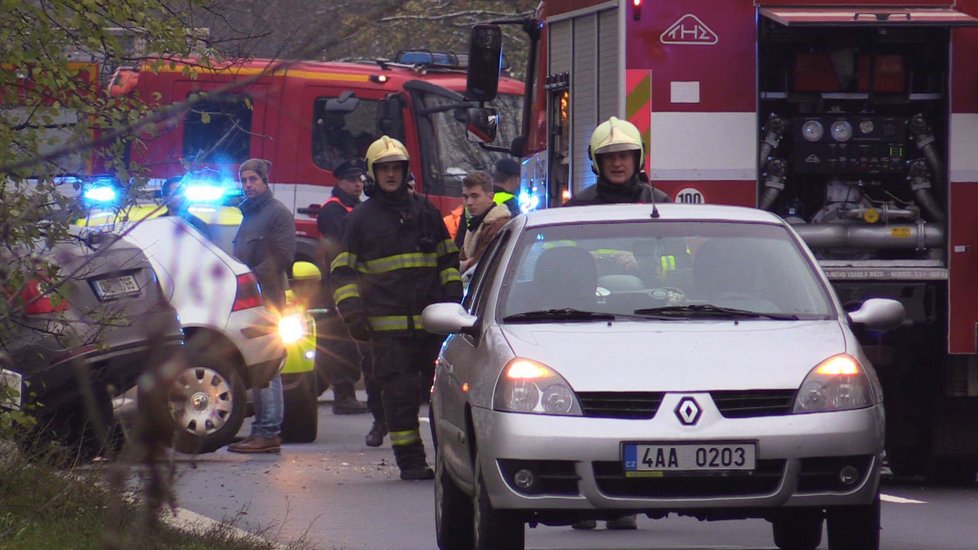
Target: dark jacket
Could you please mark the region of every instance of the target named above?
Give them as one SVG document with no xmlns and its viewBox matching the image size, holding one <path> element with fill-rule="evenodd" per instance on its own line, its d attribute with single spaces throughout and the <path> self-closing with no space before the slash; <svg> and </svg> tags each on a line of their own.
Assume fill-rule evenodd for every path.
<svg viewBox="0 0 978 550">
<path fill-rule="evenodd" d="M 295 254 L 296 244 L 294 218 L 290 210 L 283 204 L 274 198 L 271 191 L 241 203 L 239 207 L 244 218 L 233 241 L 233 254 L 252 270 L 259 282 L 266 305 L 284 309 L 287 280 Z"/>
<path fill-rule="evenodd" d="M 665 193 L 657 189 L 652 188 L 642 176 L 635 176 L 624 185 L 618 185 L 612 184 L 600 177 L 597 183 L 582 190 L 574 195 L 564 206 L 575 206 L 626 203 L 640 203 L 663 202 L 671 202 L 670 197 Z"/>
<path fill-rule="evenodd" d="M 361 202 L 358 196 L 354 196 L 337 187 L 333 187 L 331 199 L 325 202 L 317 216 L 317 226 L 322 236 L 321 244 L 325 271 L 322 278 L 322 290 L 317 297 L 317 306 L 333 310 L 335 307 L 329 282 L 329 266 L 339 252 L 342 226 L 344 220 L 352 210 Z"/>
<path fill-rule="evenodd" d="M 331 200 L 326 201 L 320 210 L 317 216 L 317 226 L 321 234 L 325 238 L 330 238 L 338 240 L 341 234 L 342 222 L 349 212 L 361 202 L 358 196 L 354 196 L 344 191 L 340 187 L 336 186 L 332 190 Z M 337 198 L 339 202 L 332 200 L 332 198 Z"/>
<path fill-rule="evenodd" d="M 340 253 L 331 264 L 330 283 L 338 310 L 354 336 L 361 340 L 372 336 L 430 336 L 421 325 L 421 311 L 428 305 L 438 302 L 460 301 L 462 293 L 461 279 L 458 270 L 458 250 L 451 239 L 438 210 L 428 201 L 403 187 L 397 194 L 390 194 L 378 191 L 351 212 L 343 225 Z"/>
</svg>

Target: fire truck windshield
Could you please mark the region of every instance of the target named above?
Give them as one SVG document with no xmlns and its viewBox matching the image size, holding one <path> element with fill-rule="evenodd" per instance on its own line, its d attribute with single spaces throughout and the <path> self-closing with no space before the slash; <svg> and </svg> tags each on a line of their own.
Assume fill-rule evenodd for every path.
<svg viewBox="0 0 978 550">
<path fill-rule="evenodd" d="M 436 112 L 420 117 L 419 126 L 421 130 L 425 172 L 424 177 L 428 192 L 439 195 L 461 196 L 461 180 L 468 173 L 477 169 L 491 172 L 495 162 L 506 154 L 484 150 L 478 145 L 467 141 L 465 132 L 464 109 Z M 501 94 L 488 105 L 498 111 L 500 121 L 495 145 L 508 147 L 514 137 L 518 135 L 523 97 L 511 94 Z M 431 109 L 455 103 L 452 99 L 432 93 L 418 93 L 423 109 Z"/>
</svg>

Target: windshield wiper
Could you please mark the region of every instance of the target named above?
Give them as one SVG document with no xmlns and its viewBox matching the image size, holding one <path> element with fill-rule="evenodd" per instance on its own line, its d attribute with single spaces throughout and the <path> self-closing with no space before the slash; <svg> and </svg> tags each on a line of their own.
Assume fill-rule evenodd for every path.
<svg viewBox="0 0 978 550">
<path fill-rule="evenodd" d="M 710 304 L 691 304 L 682 306 L 670 306 L 638 309 L 633 312 L 638 315 L 675 315 L 687 317 L 699 316 L 710 317 L 739 318 L 762 318 L 778 320 L 800 320 L 797 315 L 789 314 L 767 313 L 731 308 L 721 307 Z"/>
<path fill-rule="evenodd" d="M 587 321 L 598 320 L 600 321 L 615 320 L 615 314 L 579 310 L 571 308 L 561 308 L 559 309 L 537 310 L 514 314 L 508 316 L 503 319 L 504 322 L 535 321 L 541 320 L 552 321 L 550 320 L 571 321 Z"/>
</svg>

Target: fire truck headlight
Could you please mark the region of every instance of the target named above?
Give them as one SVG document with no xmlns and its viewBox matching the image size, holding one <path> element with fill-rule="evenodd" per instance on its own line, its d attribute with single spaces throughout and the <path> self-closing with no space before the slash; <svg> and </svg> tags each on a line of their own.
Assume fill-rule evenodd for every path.
<svg viewBox="0 0 978 550">
<path fill-rule="evenodd" d="M 516 358 L 509 361 L 502 371 L 494 393 L 493 408 L 499 411 L 551 415 L 582 416 L 582 410 L 574 392 L 566 380 L 550 367 L 529 359 Z"/>
<path fill-rule="evenodd" d="M 812 142 L 817 142 L 823 137 L 824 133 L 823 125 L 818 120 L 809 120 L 802 125 L 802 134 L 805 140 Z"/>
<path fill-rule="evenodd" d="M 290 345 L 302 340 L 306 335 L 307 330 L 303 314 L 299 313 L 293 313 L 284 316 L 279 320 L 278 327 L 279 334 L 283 344 Z"/>
<path fill-rule="evenodd" d="M 833 138 L 834 139 L 839 142 L 846 142 L 851 138 L 853 129 L 851 124 L 847 121 L 836 121 L 831 126 L 830 131 Z"/>
<path fill-rule="evenodd" d="M 840 354 L 828 358 L 811 370 L 804 380 L 796 397 L 793 410 L 794 414 L 849 410 L 869 407 L 879 403 L 879 394 L 873 386 L 863 367 L 857 359 L 847 354 Z"/>
</svg>

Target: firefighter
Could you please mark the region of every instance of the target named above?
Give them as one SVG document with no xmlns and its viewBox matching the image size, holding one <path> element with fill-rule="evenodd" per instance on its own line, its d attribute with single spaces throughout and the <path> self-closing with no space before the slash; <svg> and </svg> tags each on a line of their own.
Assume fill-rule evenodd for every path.
<svg viewBox="0 0 978 550">
<path fill-rule="evenodd" d="M 600 204 L 670 202 L 668 195 L 651 187 L 642 169 L 644 165 L 644 149 L 641 134 L 637 128 L 629 122 L 613 117 L 596 127 L 592 134 L 588 151 L 593 170 L 598 176 L 597 183 L 582 190 L 570 199 L 564 206 L 578 206 Z M 606 521 L 607 529 L 637 529 L 636 515 L 626 515 Z M 636 263 L 634 255 L 626 251 L 611 251 L 614 261 L 627 265 Z M 571 525 L 575 529 L 592 529 L 596 527 L 596 520 L 582 520 Z"/>
<path fill-rule="evenodd" d="M 442 339 L 424 330 L 421 321 L 422 310 L 431 303 L 461 300 L 462 291 L 457 248 L 452 241 L 437 209 L 428 200 L 410 190 L 409 153 L 400 141 L 383 135 L 369 146 L 366 157 L 368 200 L 353 210 L 344 221 L 340 252 L 331 264 L 330 283 L 338 310 L 354 338 L 370 342 L 374 353 L 374 373 L 381 386 L 384 413 L 401 479 L 410 480 L 433 479 L 433 472 L 427 464 L 418 421 L 422 388 L 430 390 L 433 365 Z"/>
<path fill-rule="evenodd" d="M 641 134 L 637 128 L 629 122 L 613 117 L 597 126 L 592 134 L 588 151 L 594 173 L 598 175 L 597 183 L 582 190 L 574 195 L 564 206 L 576 206 L 596 204 L 670 202 L 668 195 L 650 186 L 649 181 L 643 170 L 644 162 L 644 149 Z"/>
</svg>

